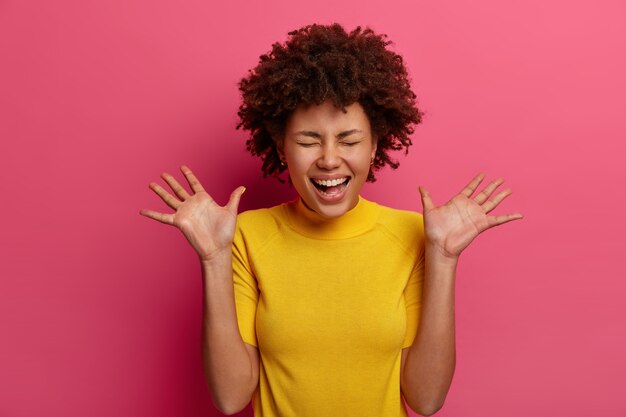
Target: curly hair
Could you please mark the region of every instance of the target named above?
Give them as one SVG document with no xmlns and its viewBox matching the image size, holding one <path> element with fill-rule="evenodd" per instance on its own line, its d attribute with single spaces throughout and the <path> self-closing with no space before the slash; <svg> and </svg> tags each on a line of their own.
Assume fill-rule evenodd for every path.
<svg viewBox="0 0 626 417">
<path fill-rule="evenodd" d="M 391 43 L 385 34 L 378 35 L 367 26 L 363 31 L 359 25 L 349 35 L 339 23 L 328 25 L 311 24 L 289 33 L 290 37 L 285 44 L 274 43 L 270 52 L 261 56 L 258 65 L 247 74 L 238 84 L 243 101 L 238 110 L 239 122 L 236 128 L 250 131 L 251 136 L 246 142 L 247 150 L 262 159 L 264 176 L 278 177 L 287 167 L 282 166 L 277 148 L 281 143 L 288 118 L 298 105 L 320 104 L 331 98 L 335 106 L 346 112 L 345 107 L 356 102 L 362 106 L 370 122 L 372 133 L 378 138 L 376 155 L 366 181 L 372 182 L 376 180 L 373 171 L 388 165 L 395 170 L 400 164 L 389 156 L 389 151 L 405 148 L 406 155 L 412 142 L 409 136 L 413 133 L 413 125 L 420 124 L 423 113 L 415 105 L 416 96 L 411 89 L 403 57 L 385 48 Z"/>
</svg>

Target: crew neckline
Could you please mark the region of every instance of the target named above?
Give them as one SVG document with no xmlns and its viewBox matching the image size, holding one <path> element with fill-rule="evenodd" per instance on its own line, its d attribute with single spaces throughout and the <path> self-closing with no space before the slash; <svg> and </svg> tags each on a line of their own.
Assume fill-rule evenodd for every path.
<svg viewBox="0 0 626 417">
<path fill-rule="evenodd" d="M 314 211 L 306 207 L 301 197 L 284 205 L 284 209 L 286 213 L 289 225 L 297 232 L 308 237 L 319 239 L 333 240 L 350 238 L 364 233 L 373 228 L 378 219 L 379 211 L 379 205 L 365 199 L 359 195 L 357 205 L 343 215 L 339 217 L 331 219 L 325 219 Z"/>
</svg>

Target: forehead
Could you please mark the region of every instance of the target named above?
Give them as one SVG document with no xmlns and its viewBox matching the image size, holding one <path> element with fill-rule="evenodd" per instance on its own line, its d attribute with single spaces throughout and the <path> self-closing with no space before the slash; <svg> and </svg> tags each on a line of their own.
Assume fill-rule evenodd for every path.
<svg viewBox="0 0 626 417">
<path fill-rule="evenodd" d="M 335 107 L 331 100 L 327 100 L 319 105 L 301 105 L 297 107 L 287 120 L 287 131 L 303 128 L 319 128 L 317 129 L 338 127 L 342 128 L 352 125 L 352 127 L 369 128 L 369 121 L 362 106 L 357 102 L 351 104 L 345 107 L 345 112 L 340 108 Z"/>
</svg>

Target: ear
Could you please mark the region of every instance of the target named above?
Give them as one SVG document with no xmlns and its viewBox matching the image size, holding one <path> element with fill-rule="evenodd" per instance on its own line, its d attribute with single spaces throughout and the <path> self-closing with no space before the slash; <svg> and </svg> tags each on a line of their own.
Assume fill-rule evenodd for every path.
<svg viewBox="0 0 626 417">
<path fill-rule="evenodd" d="M 373 149 L 372 150 L 371 157 L 372 159 L 375 158 L 376 153 L 377 149 L 377 146 L 378 140 L 377 136 L 373 135 L 372 138 Z"/>
</svg>

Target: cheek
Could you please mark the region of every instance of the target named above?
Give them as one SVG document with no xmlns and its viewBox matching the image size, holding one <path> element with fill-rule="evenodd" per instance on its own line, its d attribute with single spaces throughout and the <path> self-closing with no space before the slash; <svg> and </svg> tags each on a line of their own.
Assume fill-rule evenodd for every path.
<svg viewBox="0 0 626 417">
<path fill-rule="evenodd" d="M 288 158 L 287 160 L 290 172 L 297 173 L 301 173 L 301 172 L 306 170 L 306 161 L 303 160 L 303 158 L 297 156 L 291 155 L 291 158 Z"/>
<path fill-rule="evenodd" d="M 369 171 L 370 164 L 372 156 L 370 152 L 364 152 L 361 154 L 356 158 L 354 158 L 354 162 L 353 163 L 356 169 L 357 166 L 360 171 Z"/>
<path fill-rule="evenodd" d="M 315 162 L 315 155 L 310 152 L 298 151 L 293 150 L 288 156 L 288 161 L 294 170 L 303 171 L 307 171 Z"/>
<path fill-rule="evenodd" d="M 301 189 L 304 184 L 305 186 L 308 179 L 309 167 L 304 165 L 301 161 L 295 161 L 288 166 L 289 175 L 293 184 L 297 186 L 298 189 Z"/>
</svg>

